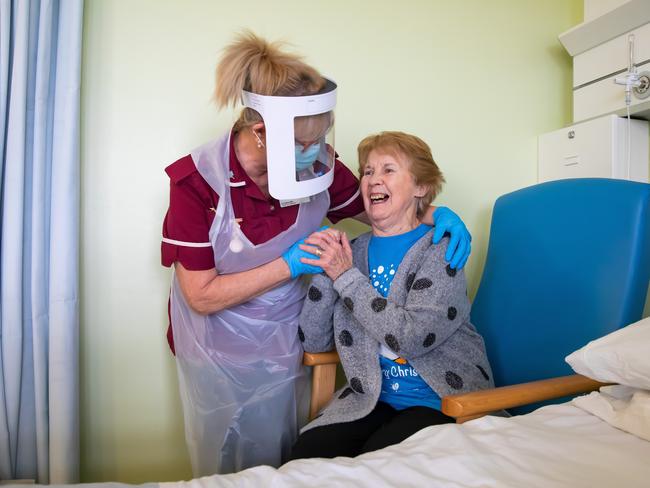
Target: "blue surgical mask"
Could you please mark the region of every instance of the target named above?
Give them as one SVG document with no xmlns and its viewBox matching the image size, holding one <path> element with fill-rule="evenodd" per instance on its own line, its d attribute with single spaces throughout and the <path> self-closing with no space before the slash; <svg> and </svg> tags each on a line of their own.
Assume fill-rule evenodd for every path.
<svg viewBox="0 0 650 488">
<path fill-rule="evenodd" d="M 295 144 L 295 150 L 296 170 L 299 171 L 309 168 L 314 163 L 320 152 L 320 142 L 316 142 L 308 147 L 309 148 L 303 150 L 303 146 L 300 144 Z"/>
</svg>

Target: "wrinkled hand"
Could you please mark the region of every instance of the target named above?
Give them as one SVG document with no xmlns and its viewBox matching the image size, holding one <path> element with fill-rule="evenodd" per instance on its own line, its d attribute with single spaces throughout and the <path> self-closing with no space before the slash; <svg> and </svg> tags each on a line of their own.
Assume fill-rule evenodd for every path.
<svg viewBox="0 0 650 488">
<path fill-rule="evenodd" d="M 312 262 L 311 264 L 303 262 L 302 259 L 307 258 L 314 258 L 320 250 L 313 246 L 308 246 L 304 245 L 306 239 L 301 239 L 292 245 L 282 256 L 282 257 L 287 264 L 291 274 L 291 278 L 294 279 L 304 274 L 313 274 L 322 273 L 323 269 L 319 266 L 317 261 Z M 321 230 L 326 229 L 324 226 Z"/>
<path fill-rule="evenodd" d="M 432 241 L 434 244 L 438 244 L 446 232 L 450 234 L 450 239 L 445 258 L 450 264 L 451 268 L 462 269 L 466 263 L 471 251 L 471 236 L 465 225 L 458 215 L 446 207 L 437 207 L 433 215 L 435 229 Z"/>
<path fill-rule="evenodd" d="M 321 267 L 324 271 L 332 280 L 336 280 L 340 275 L 352 267 L 352 250 L 346 233 L 333 229 L 327 229 L 315 232 L 305 239 L 305 243 L 319 248 L 318 259 L 301 258 L 301 261 L 307 264 Z M 310 246 L 304 245 L 301 248 L 305 249 Z"/>
</svg>

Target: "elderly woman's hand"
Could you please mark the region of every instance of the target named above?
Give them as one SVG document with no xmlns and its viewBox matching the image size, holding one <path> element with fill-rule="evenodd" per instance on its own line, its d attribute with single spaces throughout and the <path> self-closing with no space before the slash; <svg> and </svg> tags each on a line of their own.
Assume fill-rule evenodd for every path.
<svg viewBox="0 0 650 488">
<path fill-rule="evenodd" d="M 315 266 L 320 266 L 324 271 L 332 280 L 336 280 L 340 275 L 352 267 L 352 250 L 347 235 L 343 232 L 330 228 L 312 233 L 304 242 L 311 246 L 300 245 L 306 251 L 313 250 L 313 246 L 319 247 L 318 259 L 300 258 L 303 263 Z"/>
</svg>

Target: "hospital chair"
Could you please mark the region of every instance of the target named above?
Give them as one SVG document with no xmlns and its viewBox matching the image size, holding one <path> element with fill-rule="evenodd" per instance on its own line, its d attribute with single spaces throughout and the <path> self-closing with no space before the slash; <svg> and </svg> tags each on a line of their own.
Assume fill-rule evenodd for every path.
<svg viewBox="0 0 650 488">
<path fill-rule="evenodd" d="M 650 277 L 650 185 L 631 181 L 589 178 L 553 181 L 532 186 L 501 196 L 494 204 L 487 258 L 479 288 L 471 309 L 471 320 L 484 337 L 497 389 L 443 397 L 442 411 L 462 422 L 505 409 L 517 415 L 534 409 L 529 404 L 591 391 L 603 384 L 573 373 L 563 358 L 592 340 L 641 319 Z M 333 352 L 304 355 L 304 364 L 314 367 L 310 414 L 312 419 L 333 395 L 338 354 Z"/>
</svg>

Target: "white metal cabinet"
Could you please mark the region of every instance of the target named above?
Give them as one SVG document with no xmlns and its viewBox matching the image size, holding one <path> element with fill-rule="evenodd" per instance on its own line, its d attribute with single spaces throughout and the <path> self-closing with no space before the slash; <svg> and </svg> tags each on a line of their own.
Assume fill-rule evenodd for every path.
<svg viewBox="0 0 650 488">
<path fill-rule="evenodd" d="M 647 121 L 629 120 L 631 148 L 628 162 L 628 119 L 609 115 L 541 135 L 538 139 L 538 182 L 561 179 L 584 177 L 597 177 L 629 179 L 648 183 L 649 161 L 649 130 Z"/>
</svg>

